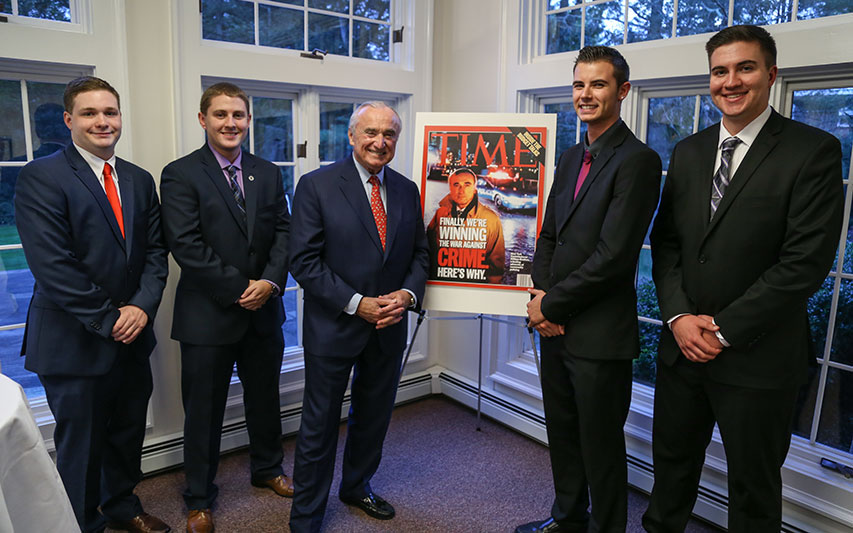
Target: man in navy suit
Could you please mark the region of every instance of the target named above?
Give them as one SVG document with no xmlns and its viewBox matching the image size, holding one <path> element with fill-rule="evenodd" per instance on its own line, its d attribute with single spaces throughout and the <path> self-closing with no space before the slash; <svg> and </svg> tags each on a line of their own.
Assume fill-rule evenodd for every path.
<svg viewBox="0 0 853 533">
<path fill-rule="evenodd" d="M 519 526 L 515 533 L 602 532 L 624 532 L 627 521 L 627 465 L 623 428 L 631 403 L 632 361 L 639 353 L 635 274 L 638 255 L 658 200 L 661 174 L 660 157 L 635 137 L 620 117 L 621 103 L 630 90 L 628 63 L 616 49 L 591 45 L 580 50 L 574 67 L 573 104 L 578 116 L 588 127 L 583 141 L 566 150 L 559 159 L 533 261 L 534 297 L 528 305 L 529 322 L 540 332 L 542 355 L 542 389 L 552 470 L 556 494 L 549 519 Z"/>
<path fill-rule="evenodd" d="M 295 533 L 320 531 L 332 481 L 342 401 L 352 369 L 353 375 L 347 438 L 339 497 L 343 502 L 360 508 L 376 519 L 392 519 L 395 513 L 391 505 L 373 492 L 369 481 L 379 466 L 384 438 L 390 421 L 407 333 L 406 309 L 418 306 L 423 296 L 428 267 L 428 251 L 417 185 L 385 165 L 393 159 L 402 124 L 396 112 L 382 102 L 367 102 L 356 109 L 349 122 L 349 138 L 353 155 L 303 176 L 297 186 L 293 207 L 293 231 L 291 237 L 291 273 L 304 289 L 303 339 L 305 366 L 305 384 L 302 418 L 295 455 L 294 480 L 295 494 L 289 527 Z"/>
<path fill-rule="evenodd" d="M 731 26 L 719 32 L 706 43 L 712 100 L 722 113 L 722 121 L 677 143 L 673 151 L 660 206 L 651 235 L 654 279 L 664 323 L 659 347 L 653 429 L 654 485 L 643 524 L 648 532 L 683 532 L 695 503 L 706 450 L 717 423 L 726 455 L 728 484 L 728 531 L 742 533 L 779 532 L 782 518 L 782 481 L 780 471 L 788 451 L 798 391 L 807 378 L 811 355 L 807 308 L 809 298 L 822 284 L 834 259 L 842 223 L 843 200 L 840 141 L 828 133 L 781 116 L 767 104 L 777 74 L 775 41 L 765 29 L 755 26 Z"/>
<path fill-rule="evenodd" d="M 214 482 L 218 465 L 223 417 L 235 362 L 242 387 L 250 453 L 251 483 L 289 498 L 293 493 L 292 484 L 282 469 L 279 380 L 284 343 L 281 327 L 285 317 L 281 295 L 287 279 L 287 246 L 289 218 L 280 171 L 275 165 L 240 149 L 251 122 L 248 96 L 238 87 L 229 83 L 217 83 L 203 92 L 198 119 L 208 138 L 200 149 L 167 165 L 161 175 L 164 232 L 173 256 L 182 271 L 176 292 L 172 336 L 182 344 L 182 397 L 185 414 L 184 435 L 184 465 L 187 483 L 184 498 L 189 510 L 187 528 L 188 533 L 213 531 L 211 508 L 219 491 Z"/>
<path fill-rule="evenodd" d="M 56 422 L 54 433 L 58 468 L 82 532 L 104 531 L 105 517 L 112 529 L 140 532 L 168 532 L 170 527 L 144 511 L 133 490 L 141 475 L 140 463 L 148 400 L 153 390 L 149 356 L 156 342 L 152 325 L 167 278 L 167 255 L 160 229 L 160 208 L 153 179 L 147 171 L 114 156 L 122 125 L 119 98 L 114 88 L 100 78 L 86 77 L 70 81 L 64 93 L 64 120 L 71 133 L 72 143 L 63 150 L 27 164 L 18 177 L 15 202 L 18 228 L 26 258 L 35 280 L 22 350 L 26 368 L 38 374 Z"/>
</svg>

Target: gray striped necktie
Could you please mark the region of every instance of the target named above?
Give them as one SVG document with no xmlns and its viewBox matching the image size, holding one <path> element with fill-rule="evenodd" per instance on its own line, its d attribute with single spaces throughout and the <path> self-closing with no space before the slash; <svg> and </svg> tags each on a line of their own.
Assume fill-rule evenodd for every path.
<svg viewBox="0 0 853 533">
<path fill-rule="evenodd" d="M 711 211 L 710 218 L 713 219 L 715 213 L 730 182 L 731 159 L 735 148 L 741 141 L 738 137 L 729 137 L 723 141 L 721 149 L 721 157 L 720 166 L 714 176 L 711 198 Z"/>
<path fill-rule="evenodd" d="M 237 180 L 237 174 L 235 165 L 230 165 L 225 169 L 228 175 L 230 187 L 234 198 L 243 216 L 244 221 L 246 217 L 245 200 L 241 189 Z"/>
</svg>

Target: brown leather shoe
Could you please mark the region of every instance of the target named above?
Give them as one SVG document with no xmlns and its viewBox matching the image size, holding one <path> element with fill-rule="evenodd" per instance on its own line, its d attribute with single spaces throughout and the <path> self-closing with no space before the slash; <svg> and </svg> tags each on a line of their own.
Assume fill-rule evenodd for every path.
<svg viewBox="0 0 853 533">
<path fill-rule="evenodd" d="M 158 518 L 143 512 L 143 513 L 127 521 L 109 521 L 107 526 L 112 529 L 122 531 L 126 531 L 134 533 L 167 533 L 171 531 L 170 527 Z"/>
<path fill-rule="evenodd" d="M 189 510 L 186 529 L 186 533 L 213 533 L 214 529 L 214 525 L 211 510 L 209 509 L 205 509 L 201 510 Z"/>
<path fill-rule="evenodd" d="M 253 486 L 264 488 L 269 488 L 282 497 L 292 498 L 294 494 L 294 490 L 292 480 L 286 475 L 283 474 L 269 480 L 257 482 L 255 481 L 251 481 Z"/>
</svg>

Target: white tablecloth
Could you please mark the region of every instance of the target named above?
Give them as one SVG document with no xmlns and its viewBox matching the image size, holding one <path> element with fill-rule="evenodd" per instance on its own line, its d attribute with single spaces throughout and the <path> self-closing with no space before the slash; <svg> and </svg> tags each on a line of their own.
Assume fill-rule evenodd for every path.
<svg viewBox="0 0 853 533">
<path fill-rule="evenodd" d="M 79 532 L 79 528 L 60 477 L 46 449 L 40 433 L 29 409 L 23 389 L 8 377 L 0 375 L 0 533 L 57 532 Z"/>
</svg>

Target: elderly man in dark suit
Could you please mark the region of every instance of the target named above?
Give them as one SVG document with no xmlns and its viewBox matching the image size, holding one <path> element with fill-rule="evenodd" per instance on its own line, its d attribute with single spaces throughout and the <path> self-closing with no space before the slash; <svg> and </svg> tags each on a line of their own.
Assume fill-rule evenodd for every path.
<svg viewBox="0 0 853 533">
<path fill-rule="evenodd" d="M 29 310 L 22 353 L 26 355 L 26 368 L 38 374 L 56 422 L 54 433 L 58 468 L 82 532 L 104 531 L 105 517 L 112 529 L 137 532 L 166 532 L 171 529 L 160 520 L 144 512 L 132 489 L 141 478 L 140 464 L 147 408 L 153 385 L 149 357 L 156 342 L 152 325 L 167 278 L 167 255 L 160 229 L 160 208 L 153 179 L 148 172 L 114 155 L 122 126 L 118 92 L 105 81 L 91 76 L 70 81 L 64 92 L 64 120 L 71 133 L 72 145 L 26 165 L 18 177 L 15 202 L 18 229 L 35 285 Z"/>
<path fill-rule="evenodd" d="M 391 416 L 407 333 L 405 309 L 417 306 L 422 300 L 428 268 L 428 250 L 417 187 L 413 182 L 386 166 L 393 158 L 402 123 L 395 111 L 382 102 L 368 102 L 355 109 L 348 128 L 353 155 L 301 177 L 293 203 L 293 232 L 291 240 L 291 273 L 304 289 L 303 342 L 305 350 L 305 387 L 302 419 L 296 448 L 294 474 L 295 495 L 290 522 L 293 533 L 320 531 L 333 474 L 341 406 L 351 370 L 353 374 L 348 430 L 339 497 L 346 503 L 363 509 L 368 515 L 380 519 L 393 519 L 394 507 L 373 492 L 369 481 L 379 466 L 383 441 Z"/>
<path fill-rule="evenodd" d="M 757 26 L 732 26 L 716 34 L 707 42 L 712 100 L 723 113 L 723 121 L 680 142 L 673 151 L 660 209 L 652 233 L 653 274 L 665 326 L 660 340 L 653 435 L 655 484 L 643 523 L 649 532 L 682 532 L 694 505 L 705 453 L 715 422 L 719 425 L 728 465 L 729 506 L 728 529 L 733 532 L 779 532 L 781 525 L 781 468 L 788 450 L 798 388 L 804 383 L 810 358 L 807 301 L 824 280 L 835 254 L 842 221 L 841 143 L 828 133 L 779 116 L 768 104 L 770 91 L 777 75 L 775 42 L 767 31 Z"/>
<path fill-rule="evenodd" d="M 248 96 L 238 87 L 229 83 L 215 83 L 202 94 L 198 120 L 207 134 L 207 142 L 198 150 L 169 164 L 163 171 L 161 182 L 164 234 L 181 272 L 175 298 L 172 337 L 182 343 L 182 396 L 185 414 L 184 435 L 184 465 L 187 482 L 184 497 L 188 510 L 187 532 L 202 533 L 214 530 L 211 508 L 219 491 L 214 482 L 218 465 L 222 426 L 228 391 L 235 362 L 242 387 L 250 454 L 251 483 L 287 497 L 293 496 L 292 485 L 282 469 L 279 380 L 284 344 L 281 326 L 285 318 L 281 295 L 287 279 L 287 246 L 289 218 L 280 171 L 275 165 L 241 150 L 241 144 L 248 132 L 250 121 Z"/>
<path fill-rule="evenodd" d="M 518 526 L 516 533 L 546 533 L 584 531 L 609 532 L 624 531 L 627 520 L 627 468 L 623 428 L 630 406 L 632 382 L 632 359 L 638 356 L 639 345 L 634 274 L 639 252 L 658 200 L 661 171 L 660 157 L 636 138 L 620 118 L 621 103 L 630 90 L 629 67 L 619 52 L 610 47 L 591 46 L 581 49 L 574 67 L 573 102 L 577 114 L 588 127 L 583 141 L 561 154 L 534 256 L 532 300 L 528 304 L 529 321 L 541 334 L 543 398 L 556 495 L 549 519 Z"/>
</svg>

